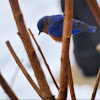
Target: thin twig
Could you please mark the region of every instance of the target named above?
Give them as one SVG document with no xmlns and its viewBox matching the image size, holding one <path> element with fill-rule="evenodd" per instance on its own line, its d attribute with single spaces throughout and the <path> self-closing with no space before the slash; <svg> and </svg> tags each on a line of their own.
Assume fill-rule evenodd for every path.
<svg viewBox="0 0 100 100">
<path fill-rule="evenodd" d="M 45 94 L 42 92 L 40 90 L 30 76 L 26 70 L 17 56 L 14 51 L 9 41 L 7 41 L 6 44 L 13 57 L 21 70 L 31 85 L 42 99 L 43 98 L 45 97 Z"/>
<path fill-rule="evenodd" d="M 47 62 L 43 54 L 41 49 L 36 40 L 33 34 L 32 35 L 32 31 L 29 29 L 28 29 L 35 43 L 36 44 L 39 51 L 43 59 L 47 69 L 48 69 L 49 73 L 50 74 L 53 81 L 57 89 L 59 90 L 59 88 L 53 75 Z"/>
<path fill-rule="evenodd" d="M 11 100 L 18 100 L 18 99 L 8 84 L 1 74 L 0 72 L 0 83 L 2 87 L 7 94 Z"/>
<path fill-rule="evenodd" d="M 97 2 L 97 0 L 86 0 L 90 8 L 96 19 L 99 25 L 100 25 L 100 10 L 99 6 Z"/>
<path fill-rule="evenodd" d="M 91 100 L 94 100 L 95 98 L 98 87 L 100 80 L 100 67 L 97 75 L 96 81 L 92 95 Z"/>
<path fill-rule="evenodd" d="M 69 64 L 68 71 L 68 83 L 70 91 L 71 97 L 72 100 L 76 100 L 76 98 L 74 88 L 73 78 L 72 75 L 71 66 Z"/>
<path fill-rule="evenodd" d="M 52 95 L 52 94 L 49 87 L 43 71 L 41 67 L 40 63 L 38 59 L 33 46 L 31 41 L 27 30 L 24 22 L 23 16 L 18 3 L 18 0 L 9 0 L 12 10 L 16 24 L 18 29 L 18 34 L 19 32 L 18 36 L 19 35 L 22 41 L 28 56 L 29 60 L 34 71 L 34 73 L 36 77 L 38 83 L 41 90 L 43 91 L 48 95 Z"/>
<path fill-rule="evenodd" d="M 69 52 L 70 38 L 72 30 L 72 25 L 73 11 L 73 0 L 65 0 L 65 7 L 64 22 L 63 34 L 62 43 L 62 48 L 61 59 L 61 63 L 60 78 L 60 84 L 59 93 L 57 99 L 60 100 L 66 100 L 67 96 L 68 86 L 68 67 L 70 67 Z"/>
</svg>

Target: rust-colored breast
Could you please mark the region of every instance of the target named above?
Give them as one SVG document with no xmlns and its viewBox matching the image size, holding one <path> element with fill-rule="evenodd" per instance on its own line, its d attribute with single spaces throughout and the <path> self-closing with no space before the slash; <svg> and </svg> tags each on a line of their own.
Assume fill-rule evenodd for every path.
<svg viewBox="0 0 100 100">
<path fill-rule="evenodd" d="M 62 42 L 62 38 L 60 37 L 54 37 L 50 35 L 50 37 L 54 40 L 58 42 Z"/>
</svg>

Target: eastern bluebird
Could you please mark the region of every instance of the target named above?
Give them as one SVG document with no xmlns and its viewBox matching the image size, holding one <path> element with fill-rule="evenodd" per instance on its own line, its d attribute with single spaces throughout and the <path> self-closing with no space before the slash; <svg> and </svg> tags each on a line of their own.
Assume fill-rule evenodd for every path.
<svg viewBox="0 0 100 100">
<path fill-rule="evenodd" d="M 62 15 L 53 15 L 51 16 L 45 16 L 39 20 L 37 26 L 39 30 L 39 35 L 40 33 L 40 32 L 44 32 L 49 35 L 56 41 L 57 41 L 61 42 L 62 40 L 63 28 L 64 16 Z M 75 34 L 83 32 L 95 32 L 96 28 L 95 26 L 91 26 L 81 21 L 75 19 L 71 19 L 73 20 L 72 27 L 72 34 Z"/>
</svg>

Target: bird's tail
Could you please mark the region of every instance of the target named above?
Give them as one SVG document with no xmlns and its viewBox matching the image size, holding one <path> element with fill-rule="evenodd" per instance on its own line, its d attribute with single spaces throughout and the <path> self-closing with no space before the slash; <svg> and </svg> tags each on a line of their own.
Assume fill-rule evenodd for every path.
<svg viewBox="0 0 100 100">
<path fill-rule="evenodd" d="M 89 32 L 96 32 L 96 28 L 97 29 L 95 26 L 91 26 Z"/>
</svg>

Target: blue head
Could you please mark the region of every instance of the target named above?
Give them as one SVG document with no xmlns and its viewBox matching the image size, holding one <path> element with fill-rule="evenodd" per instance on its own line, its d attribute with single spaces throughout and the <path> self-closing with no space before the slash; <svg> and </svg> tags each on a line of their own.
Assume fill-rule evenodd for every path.
<svg viewBox="0 0 100 100">
<path fill-rule="evenodd" d="M 39 20 L 37 24 L 38 29 L 39 31 L 39 35 L 41 32 L 45 32 L 46 30 L 48 20 L 48 16 L 45 16 Z"/>
</svg>

